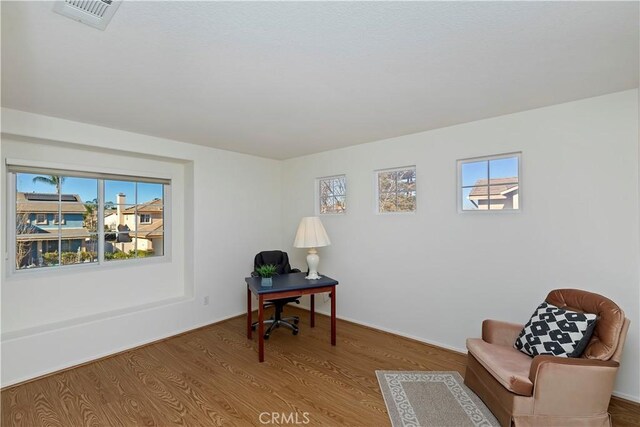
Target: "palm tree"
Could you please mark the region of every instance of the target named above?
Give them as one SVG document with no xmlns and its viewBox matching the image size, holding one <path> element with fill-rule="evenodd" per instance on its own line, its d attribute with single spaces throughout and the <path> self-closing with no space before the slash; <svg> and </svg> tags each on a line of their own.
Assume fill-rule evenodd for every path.
<svg viewBox="0 0 640 427">
<path fill-rule="evenodd" d="M 84 226 L 90 231 L 96 231 L 97 223 L 97 215 L 96 206 L 89 203 L 84 204 L 85 209 L 85 213 L 83 215 L 84 222 Z"/>
<path fill-rule="evenodd" d="M 58 193 L 59 193 L 61 189 L 61 185 L 64 183 L 65 177 L 57 176 L 37 176 L 32 179 L 33 183 L 42 183 L 55 186 Z"/>
</svg>

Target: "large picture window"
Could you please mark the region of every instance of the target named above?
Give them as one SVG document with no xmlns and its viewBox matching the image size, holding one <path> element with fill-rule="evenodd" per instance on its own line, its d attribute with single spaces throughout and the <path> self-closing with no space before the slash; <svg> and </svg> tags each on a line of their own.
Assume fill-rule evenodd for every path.
<svg viewBox="0 0 640 427">
<path fill-rule="evenodd" d="M 20 166 L 17 171 L 10 167 L 10 177 L 15 183 L 13 194 L 15 205 L 14 263 L 16 270 L 32 269 L 160 256 L 164 256 L 165 228 L 165 195 L 169 185 L 169 180 L 142 178 L 124 178 L 86 173 L 79 175 L 57 171 L 29 170 Z"/>
<path fill-rule="evenodd" d="M 484 157 L 458 161 L 459 177 L 459 207 L 461 211 L 517 211 L 521 208 L 520 175 L 520 153 Z"/>
</svg>

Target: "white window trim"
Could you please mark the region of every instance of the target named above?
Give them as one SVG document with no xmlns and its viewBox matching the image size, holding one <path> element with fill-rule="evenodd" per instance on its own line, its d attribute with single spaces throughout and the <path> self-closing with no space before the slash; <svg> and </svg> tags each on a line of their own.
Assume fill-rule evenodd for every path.
<svg viewBox="0 0 640 427">
<path fill-rule="evenodd" d="M 56 220 L 56 216 L 59 214 L 54 214 L 54 218 L 52 222 L 55 225 L 59 225 L 57 224 L 64 225 L 66 224 L 65 214 L 61 214 L 62 220 L 60 223 L 57 221 Z"/>
<path fill-rule="evenodd" d="M 416 215 L 418 208 L 417 177 L 418 179 L 417 169 L 416 165 L 409 165 L 407 166 L 373 170 L 375 171 L 373 176 L 374 180 L 374 213 L 378 215 Z M 411 211 L 401 211 L 385 212 L 381 212 L 379 208 L 379 173 L 410 170 L 408 169 L 413 169 L 415 174 L 416 188 L 416 194 L 415 209 Z"/>
<path fill-rule="evenodd" d="M 129 171 L 125 174 L 114 174 L 116 170 L 102 171 L 92 168 L 88 168 L 84 171 L 68 165 L 56 164 L 48 164 L 44 162 L 34 162 L 32 166 L 28 161 L 6 159 L 6 167 L 4 171 L 6 179 L 6 244 L 6 250 L 4 259 L 6 276 L 12 278 L 49 274 L 53 271 L 61 275 L 88 270 L 101 270 L 171 262 L 172 258 L 171 250 L 172 244 L 171 226 L 172 222 L 171 209 L 163 209 L 164 229 L 163 255 L 122 260 L 115 260 L 105 261 L 104 256 L 105 243 L 104 232 L 97 232 L 98 240 L 98 260 L 94 262 L 25 269 L 17 269 L 15 265 L 16 247 L 16 229 L 15 225 L 16 217 L 16 173 L 30 173 L 9 170 L 13 167 L 53 170 L 62 175 L 77 177 L 88 177 L 98 180 L 98 214 L 100 218 L 104 218 L 104 178 L 89 175 L 107 174 L 108 179 L 132 180 L 140 182 L 147 182 L 154 179 L 163 181 L 163 207 L 172 206 L 171 199 L 172 179 L 167 176 L 153 176 L 146 174 L 133 174 Z"/>
<path fill-rule="evenodd" d="M 140 214 L 140 224 L 152 224 L 152 219 L 150 214 Z M 142 217 L 146 216 L 150 219 L 148 221 L 144 221 L 143 222 Z"/>
<path fill-rule="evenodd" d="M 348 191 L 347 186 L 347 178 L 346 174 L 337 174 L 339 175 L 334 175 L 319 177 L 315 179 L 315 209 L 316 215 L 321 216 L 339 216 L 346 215 L 348 211 L 347 194 Z M 339 178 L 344 178 L 345 184 L 345 210 L 342 212 L 333 212 L 323 213 L 321 212 L 320 191 L 320 185 L 321 181 L 331 179 L 336 179 Z"/>
<path fill-rule="evenodd" d="M 36 213 L 35 215 L 35 219 L 34 223 L 37 225 L 48 225 L 48 220 L 47 213 Z M 45 216 L 43 221 L 39 221 L 38 218 L 41 215 Z M 15 204 L 15 201 L 14 202 Z"/>
<path fill-rule="evenodd" d="M 457 209 L 458 213 L 463 214 L 471 213 L 476 214 L 518 214 L 523 210 L 522 193 L 522 152 L 511 152 L 502 154 L 475 157 L 462 159 L 457 160 Z M 518 189 L 519 193 L 518 204 L 518 209 L 493 209 L 495 210 L 487 209 L 466 209 L 468 210 L 463 209 L 462 198 L 463 191 L 462 170 L 462 165 L 466 163 L 470 163 L 482 161 L 489 161 L 513 157 L 517 157 L 518 161 Z"/>
</svg>

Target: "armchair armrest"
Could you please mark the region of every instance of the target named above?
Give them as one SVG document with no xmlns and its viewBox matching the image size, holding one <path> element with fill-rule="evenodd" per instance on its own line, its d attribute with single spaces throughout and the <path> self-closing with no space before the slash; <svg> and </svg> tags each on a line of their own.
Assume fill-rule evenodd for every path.
<svg viewBox="0 0 640 427">
<path fill-rule="evenodd" d="M 488 343 L 511 347 L 513 346 L 517 337 L 522 330 L 524 325 L 489 319 L 483 321 L 482 326 L 482 339 Z"/>
<path fill-rule="evenodd" d="M 590 416 L 606 414 L 614 384 L 619 363 L 614 361 L 604 361 L 592 359 L 570 358 L 563 358 L 546 355 L 540 355 L 534 357 L 530 370 L 529 377 L 533 384 L 533 396 L 535 400 L 534 413 L 542 415 L 554 414 L 559 416 L 568 415 Z"/>
<path fill-rule="evenodd" d="M 550 355 L 539 355 L 534 357 L 530 369 L 529 378 L 535 385 L 539 372 L 544 368 L 544 364 L 554 364 L 557 366 L 561 365 L 571 367 L 571 366 L 578 367 L 598 367 L 619 368 L 619 363 L 611 360 L 605 361 L 594 359 L 572 358 L 557 357 Z"/>
<path fill-rule="evenodd" d="M 296 268 L 292 268 L 294 269 L 291 269 L 291 273 L 297 273 L 301 272 L 301 270 Z"/>
</svg>

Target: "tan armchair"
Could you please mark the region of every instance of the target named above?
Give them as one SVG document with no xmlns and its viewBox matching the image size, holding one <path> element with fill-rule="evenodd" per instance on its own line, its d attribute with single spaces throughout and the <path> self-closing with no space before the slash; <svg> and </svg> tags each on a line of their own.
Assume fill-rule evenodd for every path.
<svg viewBox="0 0 640 427">
<path fill-rule="evenodd" d="M 609 415 L 607 411 L 629 324 L 622 310 L 610 300 L 600 295 L 575 289 L 561 289 L 550 292 L 546 299 L 549 304 L 575 311 L 597 314 L 596 326 L 588 345 L 581 358 L 565 358 L 541 355 L 532 358 L 512 347 L 524 325 L 485 319 L 482 325 L 482 339 L 467 339 L 468 361 L 464 382 L 483 400 L 503 426 L 564 426 L 611 426 Z"/>
</svg>

